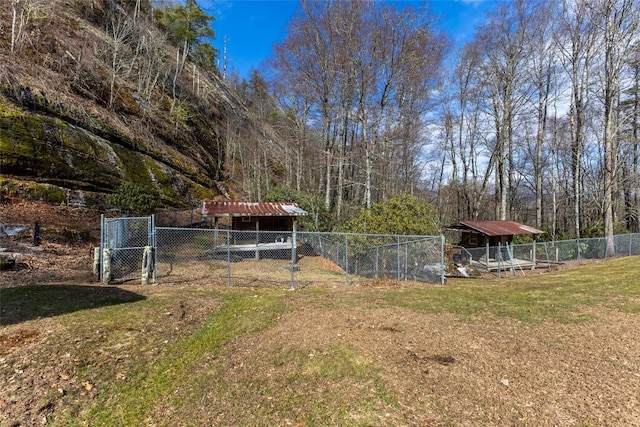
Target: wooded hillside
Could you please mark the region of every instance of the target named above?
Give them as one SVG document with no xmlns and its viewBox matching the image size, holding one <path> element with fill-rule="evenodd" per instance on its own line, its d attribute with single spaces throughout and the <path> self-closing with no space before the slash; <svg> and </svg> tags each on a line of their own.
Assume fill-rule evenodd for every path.
<svg viewBox="0 0 640 427">
<path fill-rule="evenodd" d="M 240 124 L 239 129 L 252 132 L 254 138 L 264 138 L 269 134 L 253 121 L 241 100 L 216 76 L 214 64 L 215 52 L 200 40 L 208 28 L 207 18 L 194 1 L 153 11 L 148 0 L 19 0 L 1 2 L 0 7 L 0 170 L 5 195 L 21 191 L 20 181 L 36 181 L 31 187 L 52 184 L 39 192 L 53 201 L 64 198 L 87 204 L 98 203 L 126 182 L 158 192 L 165 206 L 194 206 L 202 197 L 230 196 L 223 169 L 224 146 L 230 121 Z"/>
</svg>

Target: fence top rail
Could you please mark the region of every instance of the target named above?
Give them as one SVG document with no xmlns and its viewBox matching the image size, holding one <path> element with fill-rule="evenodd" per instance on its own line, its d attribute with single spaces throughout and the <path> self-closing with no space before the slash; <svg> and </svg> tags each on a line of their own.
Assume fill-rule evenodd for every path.
<svg viewBox="0 0 640 427">
<path fill-rule="evenodd" d="M 388 238 L 390 237 L 403 239 L 401 243 L 414 243 L 419 241 L 438 240 L 442 238 L 442 235 L 404 235 L 382 234 L 349 233 L 343 232 L 325 232 L 305 231 L 297 230 L 296 234 L 300 236 L 307 235 L 334 236 L 352 236 L 374 238 Z M 204 231 L 209 232 L 218 231 L 234 233 L 258 233 L 271 234 L 292 233 L 292 230 L 240 230 L 224 228 L 207 228 L 185 227 L 155 227 L 156 230 L 189 231 Z M 404 240 L 406 239 L 414 239 L 412 240 Z"/>
<path fill-rule="evenodd" d="M 420 239 L 424 240 L 433 239 L 441 239 L 444 235 L 415 235 L 393 234 L 378 234 L 362 233 L 340 232 L 325 232 L 303 231 L 299 231 L 296 233 L 301 234 L 326 235 L 329 236 L 356 236 L 360 237 L 381 238 L 390 237 L 406 239 L 410 238 L 415 239 Z"/>
<path fill-rule="evenodd" d="M 122 221 L 125 220 L 142 220 L 149 221 L 151 217 L 147 216 L 134 216 L 130 217 L 105 217 L 104 220 L 108 222 Z"/>
<path fill-rule="evenodd" d="M 194 231 L 211 232 L 218 231 L 218 232 L 222 231 L 224 232 L 229 231 L 233 231 L 234 230 L 220 229 L 207 228 L 187 227 L 155 227 L 156 230 L 160 230 L 181 231 Z M 249 230 L 247 231 L 255 232 L 255 230 Z"/>
<path fill-rule="evenodd" d="M 407 241 L 406 240 L 401 242 L 400 243 L 400 244 L 405 245 L 414 244 L 418 243 L 434 241 L 436 239 L 433 239 L 430 235 L 429 237 Z M 398 245 L 397 241 L 396 243 L 392 243 L 381 245 L 374 246 L 377 248 L 394 247 Z"/>
<path fill-rule="evenodd" d="M 105 247 L 105 249 L 109 249 L 113 251 L 118 251 L 137 250 L 142 250 L 148 247 L 151 247 L 151 245 L 147 245 L 149 246 L 141 246 L 121 247 Z"/>
</svg>

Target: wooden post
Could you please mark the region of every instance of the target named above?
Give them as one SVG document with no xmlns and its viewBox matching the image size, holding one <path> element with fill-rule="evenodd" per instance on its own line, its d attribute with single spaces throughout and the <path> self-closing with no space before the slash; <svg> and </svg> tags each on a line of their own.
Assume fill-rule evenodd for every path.
<svg viewBox="0 0 640 427">
<path fill-rule="evenodd" d="M 93 273 L 95 279 L 99 281 L 100 275 L 100 267 L 101 269 L 100 261 L 100 247 L 96 247 L 95 246 L 94 251 Z"/>
<path fill-rule="evenodd" d="M 489 246 L 490 248 L 489 243 L 487 240 L 486 247 L 486 258 L 485 260 L 487 268 L 488 270 L 489 264 L 489 253 L 490 255 Z"/>
<path fill-rule="evenodd" d="M 102 267 L 102 279 L 104 284 L 109 284 L 111 280 L 111 273 L 112 275 L 111 266 L 111 248 L 104 248 L 103 252 Z"/>
<path fill-rule="evenodd" d="M 153 267 L 153 252 L 151 246 L 146 246 L 144 249 L 142 261 L 141 282 L 143 285 L 147 285 L 149 282 L 149 276 L 152 271 Z"/>
<path fill-rule="evenodd" d="M 34 225 L 33 240 L 33 246 L 39 246 L 41 241 L 40 232 L 40 226 L 39 222 L 36 221 Z"/>
</svg>

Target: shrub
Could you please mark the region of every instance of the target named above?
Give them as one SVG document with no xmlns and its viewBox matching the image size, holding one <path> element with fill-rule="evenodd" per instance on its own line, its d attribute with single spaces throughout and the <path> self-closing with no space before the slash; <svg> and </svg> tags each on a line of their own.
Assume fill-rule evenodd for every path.
<svg viewBox="0 0 640 427">
<path fill-rule="evenodd" d="M 372 234 L 394 234 L 417 235 L 437 235 L 441 233 L 438 214 L 435 208 L 428 202 L 419 200 L 415 197 L 407 194 L 402 194 L 395 196 L 385 203 L 374 204 L 370 210 L 362 209 L 355 217 L 341 225 L 337 231 Z"/>
<path fill-rule="evenodd" d="M 125 182 L 119 187 L 117 191 L 106 198 L 106 203 L 123 211 L 129 214 L 134 214 L 147 215 L 153 213 L 158 206 L 159 194 L 155 188 L 129 182 Z"/>
</svg>

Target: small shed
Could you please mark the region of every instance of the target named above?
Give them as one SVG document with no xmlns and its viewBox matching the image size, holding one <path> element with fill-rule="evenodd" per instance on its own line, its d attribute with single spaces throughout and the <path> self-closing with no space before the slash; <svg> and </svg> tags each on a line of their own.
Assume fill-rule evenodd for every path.
<svg viewBox="0 0 640 427">
<path fill-rule="evenodd" d="M 228 225 L 234 230 L 271 231 L 294 231 L 297 218 L 301 216 L 306 216 L 307 212 L 294 203 L 286 202 L 242 202 L 220 201 L 203 201 L 202 208 L 202 213 L 203 217 L 212 217 L 217 227 L 219 219 L 228 219 Z"/>
<path fill-rule="evenodd" d="M 225 244 L 219 245 L 212 249 L 212 253 L 215 257 L 222 252 L 230 252 L 241 258 L 254 253 L 257 260 L 262 256 L 269 258 L 284 258 L 290 255 L 293 263 L 296 258 L 297 243 L 296 238 L 298 217 L 307 215 L 307 212 L 299 207 L 295 203 L 279 202 L 250 202 L 204 201 L 202 205 L 202 218 L 213 217 L 216 231 L 221 220 L 232 230 Z"/>
<path fill-rule="evenodd" d="M 458 245 L 469 248 L 479 247 L 504 245 L 507 243 L 512 244 L 514 235 L 533 235 L 542 234 L 545 232 L 515 221 L 501 220 L 495 221 L 462 221 L 448 228 L 460 231 L 461 235 Z"/>
</svg>

